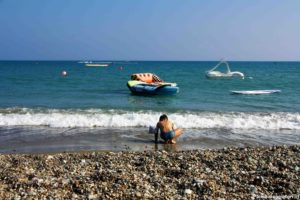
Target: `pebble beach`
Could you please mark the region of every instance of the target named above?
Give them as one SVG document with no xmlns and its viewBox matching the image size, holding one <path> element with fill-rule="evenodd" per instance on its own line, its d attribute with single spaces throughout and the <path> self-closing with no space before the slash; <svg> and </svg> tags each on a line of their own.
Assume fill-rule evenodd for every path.
<svg viewBox="0 0 300 200">
<path fill-rule="evenodd" d="M 226 147 L 222 149 L 210 150 L 193 150 L 173 152 L 168 152 L 163 150 L 155 151 L 132 152 L 128 151 L 112 152 L 87 152 L 44 154 L 0 154 L 0 199 L 300 199 L 300 146 L 284 146 L 253 147 L 245 148 L 233 147 L 235 148 Z"/>
</svg>

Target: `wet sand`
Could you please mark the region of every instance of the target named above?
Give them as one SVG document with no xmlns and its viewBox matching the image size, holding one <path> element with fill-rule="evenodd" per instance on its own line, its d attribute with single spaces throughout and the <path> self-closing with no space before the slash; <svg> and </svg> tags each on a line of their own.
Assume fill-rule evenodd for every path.
<svg viewBox="0 0 300 200">
<path fill-rule="evenodd" d="M 262 130 L 258 131 L 246 132 L 242 130 L 238 131 L 219 129 L 205 129 L 201 130 L 193 129 L 184 129 L 184 134 L 179 138 L 176 146 L 172 147 L 161 144 L 156 145 L 154 142 L 154 135 L 148 133 L 148 129 L 144 127 L 136 128 L 124 128 L 116 129 L 95 127 L 97 128 L 62 128 L 40 127 L 0 127 L 0 153 L 42 153 L 90 151 L 134 151 L 157 150 L 175 151 L 199 149 L 220 149 L 226 147 L 246 147 L 251 146 L 256 147 L 260 146 L 281 145 L 294 145 L 300 143 L 299 131 L 273 131 L 263 132 Z"/>
<path fill-rule="evenodd" d="M 0 154 L 0 199 L 7 199 L 126 199 L 277 199 L 300 199 L 300 146 L 284 146 L 237 148 L 225 148 L 217 150 L 193 150 L 170 152 L 164 150 L 136 152 L 127 151 L 119 152 L 89 152 L 45 154 Z"/>
</svg>

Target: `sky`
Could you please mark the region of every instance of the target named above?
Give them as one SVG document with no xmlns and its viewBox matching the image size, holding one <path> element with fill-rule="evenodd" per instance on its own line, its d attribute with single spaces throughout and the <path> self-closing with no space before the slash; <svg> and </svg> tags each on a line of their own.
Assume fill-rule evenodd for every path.
<svg viewBox="0 0 300 200">
<path fill-rule="evenodd" d="M 217 60 L 224 58 L 228 60 L 247 61 L 300 61 L 300 0 L 253 0 L 249 1 L 235 0 L 119 0 L 0 0 L 0 60 L 157 60 L 194 61 Z"/>
</svg>

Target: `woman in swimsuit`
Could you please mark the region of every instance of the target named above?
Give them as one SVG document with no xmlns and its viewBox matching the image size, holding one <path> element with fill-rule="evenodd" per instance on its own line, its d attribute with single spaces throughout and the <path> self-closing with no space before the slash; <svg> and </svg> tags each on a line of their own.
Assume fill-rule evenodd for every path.
<svg viewBox="0 0 300 200">
<path fill-rule="evenodd" d="M 182 130 L 181 128 L 177 128 L 175 129 L 173 124 L 170 120 L 169 122 L 167 115 L 164 114 L 160 116 L 159 121 L 157 124 L 157 130 L 155 134 L 155 142 L 157 142 L 158 136 L 158 130 L 160 130 L 160 137 L 166 142 L 164 143 L 170 144 L 174 144 L 176 143 L 176 139 L 182 134 Z"/>
</svg>

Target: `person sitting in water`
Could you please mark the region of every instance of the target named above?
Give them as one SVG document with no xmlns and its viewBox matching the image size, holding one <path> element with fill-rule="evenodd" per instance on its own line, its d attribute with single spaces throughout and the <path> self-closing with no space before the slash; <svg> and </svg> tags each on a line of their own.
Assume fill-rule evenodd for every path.
<svg viewBox="0 0 300 200">
<path fill-rule="evenodd" d="M 164 114 L 160 116 L 159 121 L 157 124 L 156 128 L 155 137 L 155 141 L 157 144 L 158 136 L 158 132 L 160 129 L 160 137 L 164 140 L 166 144 L 174 144 L 176 143 L 176 139 L 182 134 L 182 130 L 181 128 L 177 128 L 175 129 L 173 124 L 170 120 L 169 122 L 167 115 Z"/>
</svg>

